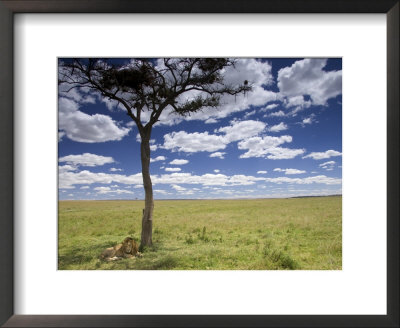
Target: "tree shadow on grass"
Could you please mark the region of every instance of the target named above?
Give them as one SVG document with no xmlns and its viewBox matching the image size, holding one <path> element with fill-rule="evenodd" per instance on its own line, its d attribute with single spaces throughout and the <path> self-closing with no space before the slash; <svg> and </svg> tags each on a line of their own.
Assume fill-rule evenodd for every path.
<svg viewBox="0 0 400 328">
<path fill-rule="evenodd" d="M 133 269 L 144 270 L 170 270 L 175 268 L 180 265 L 179 264 L 179 260 L 171 255 L 167 255 L 167 256 L 153 260 L 149 259 L 139 259 L 135 264 L 135 268 Z"/>
<path fill-rule="evenodd" d="M 58 269 L 62 270 L 72 265 L 81 265 L 86 264 L 98 258 L 102 251 L 108 247 L 110 247 L 110 242 L 101 242 L 99 243 L 93 244 L 81 247 L 73 246 L 75 247 L 70 247 L 65 249 L 59 250 L 58 255 Z"/>
<path fill-rule="evenodd" d="M 79 247 L 75 246 L 59 250 L 58 259 L 58 269 L 63 270 L 67 270 L 73 266 L 73 269 L 114 270 L 170 270 L 179 266 L 179 261 L 176 257 L 169 255 L 162 256 L 165 252 L 161 243 L 154 243 L 152 247 L 145 250 L 143 257 L 132 259 L 123 259 L 111 263 L 102 261 L 98 258 L 103 250 L 110 246 L 110 243 L 102 241 Z M 161 248 L 163 250 L 160 255 Z"/>
</svg>

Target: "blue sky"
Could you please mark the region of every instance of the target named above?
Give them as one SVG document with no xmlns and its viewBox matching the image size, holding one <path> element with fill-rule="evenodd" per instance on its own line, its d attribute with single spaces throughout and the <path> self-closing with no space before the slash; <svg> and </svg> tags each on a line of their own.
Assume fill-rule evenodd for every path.
<svg viewBox="0 0 400 328">
<path fill-rule="evenodd" d="M 177 116 L 167 108 L 152 131 L 152 160 L 150 169 L 155 199 L 262 198 L 341 194 L 342 182 L 342 61 L 338 58 L 283 58 L 271 58 L 259 59 L 238 59 L 235 68 L 225 71 L 226 81 L 232 84 L 241 83 L 246 79 L 253 84 L 253 91 L 243 95 L 223 97 L 220 109 L 205 109 L 188 117 Z M 141 176 L 140 149 L 137 128 L 119 105 L 88 90 L 74 89 L 67 93 L 62 85 L 59 89 L 59 142 L 58 147 L 59 169 L 59 199 L 144 199 Z"/>
</svg>

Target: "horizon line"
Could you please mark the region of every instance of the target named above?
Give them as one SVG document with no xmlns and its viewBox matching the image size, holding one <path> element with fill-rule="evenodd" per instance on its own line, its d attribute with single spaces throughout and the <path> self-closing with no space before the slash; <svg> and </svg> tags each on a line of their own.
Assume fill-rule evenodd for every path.
<svg viewBox="0 0 400 328">
<path fill-rule="evenodd" d="M 311 195 L 291 196 L 273 197 L 269 197 L 239 198 L 180 198 L 158 199 L 154 199 L 154 201 L 161 201 L 184 200 L 250 200 L 273 199 L 283 199 L 298 198 L 321 197 L 325 197 L 342 196 L 342 194 L 331 194 L 327 195 Z M 58 199 L 58 201 L 144 201 L 144 199 L 61 199 L 63 200 Z"/>
</svg>

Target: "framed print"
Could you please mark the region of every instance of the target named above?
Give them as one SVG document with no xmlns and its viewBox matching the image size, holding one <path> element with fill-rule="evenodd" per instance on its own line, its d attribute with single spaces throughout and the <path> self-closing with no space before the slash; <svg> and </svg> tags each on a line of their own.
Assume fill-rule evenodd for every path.
<svg viewBox="0 0 400 328">
<path fill-rule="evenodd" d="M 292 327 L 357 326 L 398 327 L 398 149 L 398 89 L 399 1 L 309 1 L 220 2 L 184 3 L 180 1 L 85 1 L 0 1 L 2 75 L 1 80 L 2 214 L 1 224 L 1 323 L 5 326 L 269 326 Z M 142 219 L 131 224 L 132 216 Z"/>
</svg>

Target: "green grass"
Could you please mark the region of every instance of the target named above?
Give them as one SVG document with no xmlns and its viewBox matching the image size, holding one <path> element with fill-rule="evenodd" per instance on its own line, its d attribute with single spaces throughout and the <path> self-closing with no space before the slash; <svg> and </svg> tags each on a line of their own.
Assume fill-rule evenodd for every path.
<svg viewBox="0 0 400 328">
<path fill-rule="evenodd" d="M 153 247 L 144 250 L 143 257 L 112 262 L 103 262 L 98 259 L 99 254 L 106 248 L 121 242 L 124 238 L 129 236 L 140 242 L 141 216 L 144 201 L 59 201 L 59 250 L 58 263 L 61 270 L 115 269 L 120 270 L 130 269 L 161 270 L 179 269 L 210 270 L 284 270 L 288 269 L 309 270 L 340 270 L 342 265 L 342 198 L 338 196 L 326 197 L 279 199 L 235 200 L 177 200 L 155 201 L 153 224 Z"/>
</svg>

